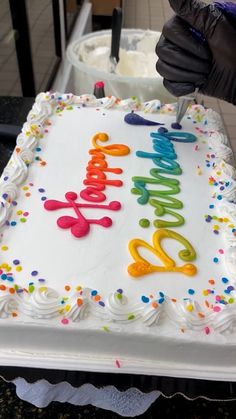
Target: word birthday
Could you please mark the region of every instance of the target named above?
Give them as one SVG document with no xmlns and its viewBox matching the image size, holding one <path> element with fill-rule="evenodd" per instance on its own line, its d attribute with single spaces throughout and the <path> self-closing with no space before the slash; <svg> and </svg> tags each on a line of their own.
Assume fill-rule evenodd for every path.
<svg viewBox="0 0 236 419">
<path fill-rule="evenodd" d="M 86 168 L 86 179 L 84 179 L 83 184 L 87 186 L 80 192 L 81 199 L 91 203 L 84 203 L 78 202 L 78 196 L 76 192 L 67 192 L 65 195 L 66 202 L 55 200 L 49 200 L 45 201 L 44 206 L 45 209 L 51 211 L 68 208 L 72 208 L 76 215 L 76 217 L 68 216 L 62 216 L 57 219 L 57 225 L 63 229 L 70 229 L 72 235 L 78 238 L 84 237 L 89 233 L 91 224 L 96 224 L 106 228 L 112 226 L 112 219 L 109 217 L 103 217 L 99 219 L 87 219 L 81 212 L 82 208 L 106 209 L 107 210 L 116 211 L 120 209 L 121 205 L 119 201 L 113 201 L 107 204 L 108 205 L 98 204 L 106 200 L 105 190 L 107 186 L 119 187 L 123 185 L 122 180 L 110 179 L 107 177 L 107 173 L 120 174 L 123 172 L 121 168 L 109 168 L 106 159 L 106 155 L 115 157 L 118 156 L 124 156 L 130 153 L 130 149 L 126 145 L 118 144 L 103 146 L 99 145 L 97 141 L 106 142 L 109 140 L 109 136 L 105 133 L 97 133 L 92 139 L 92 143 L 94 148 L 89 150 L 91 157 Z"/>
<path fill-rule="evenodd" d="M 155 208 L 154 213 L 157 217 L 162 217 L 166 215 L 173 217 L 173 222 L 158 218 L 154 220 L 153 225 L 161 230 L 156 230 L 153 235 L 153 246 L 140 239 L 134 239 L 129 242 L 129 251 L 135 262 L 128 267 L 128 271 L 131 276 L 136 277 L 142 276 L 154 272 L 180 272 L 190 276 L 195 275 L 197 271 L 195 265 L 188 263 L 178 268 L 174 260 L 168 256 L 161 246 L 161 241 L 166 238 L 180 242 L 186 247 L 179 252 L 179 258 L 184 261 L 190 262 L 196 258 L 196 254 L 194 248 L 182 235 L 162 227 L 167 227 L 171 228 L 183 225 L 185 221 L 183 216 L 176 211 L 183 208 L 183 203 L 172 196 L 180 192 L 179 180 L 162 175 L 182 175 L 182 170 L 178 162 L 174 147 L 171 141 L 184 142 L 192 142 L 197 140 L 194 134 L 173 132 L 166 134 L 161 134 L 157 132 L 150 133 L 153 143 L 153 153 L 142 151 L 136 151 L 137 157 L 151 159 L 155 166 L 150 171 L 151 177 L 135 176 L 132 179 L 134 186 L 131 191 L 134 195 L 139 195 L 137 202 L 142 205 L 148 204 Z M 144 248 L 152 253 L 161 260 L 164 266 L 159 266 L 151 264 L 139 254 L 138 248 Z M 149 225 L 149 220 L 142 218 L 139 222 L 140 226 L 145 227 Z M 153 189 L 159 185 L 163 188 L 160 189 Z M 152 189 L 148 189 L 148 185 L 152 185 Z"/>
</svg>

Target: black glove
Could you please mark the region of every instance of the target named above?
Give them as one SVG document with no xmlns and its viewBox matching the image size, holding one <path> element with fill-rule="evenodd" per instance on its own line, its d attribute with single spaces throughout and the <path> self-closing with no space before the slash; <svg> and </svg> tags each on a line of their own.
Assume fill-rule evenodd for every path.
<svg viewBox="0 0 236 419">
<path fill-rule="evenodd" d="M 164 85 L 174 96 L 180 96 L 192 93 L 197 87 L 201 93 L 223 99 L 236 105 L 236 22 L 234 27 L 222 12 L 215 5 L 208 5 L 198 0 L 169 0 L 171 6 L 177 15 L 170 19 L 164 26 L 162 35 L 156 47 L 156 52 L 159 58 L 156 66 L 157 70 L 164 78 Z M 201 33 L 202 37 L 196 36 L 196 31 Z"/>
</svg>

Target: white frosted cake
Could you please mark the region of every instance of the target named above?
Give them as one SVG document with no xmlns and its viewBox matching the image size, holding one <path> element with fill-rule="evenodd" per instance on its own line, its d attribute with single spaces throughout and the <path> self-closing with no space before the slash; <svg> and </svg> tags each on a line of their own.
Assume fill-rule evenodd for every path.
<svg viewBox="0 0 236 419">
<path fill-rule="evenodd" d="M 232 165 L 232 152 L 223 133 L 220 118 L 216 113 L 193 104 L 182 122 L 182 129 L 174 129 L 170 126 L 175 122 L 175 105 L 162 105 L 158 100 L 141 104 L 135 98 L 120 101 L 113 97 L 97 99 L 90 95 L 76 96 L 71 94 L 43 93 L 38 96 L 18 139 L 12 156 L 1 177 L 0 188 L 1 201 L 0 214 L 1 253 L 0 268 L 0 356 L 2 365 L 160 375 L 225 380 L 236 380 L 236 334 L 234 327 L 236 312 L 234 283 L 236 271 L 236 195 L 235 180 L 236 172 Z"/>
</svg>

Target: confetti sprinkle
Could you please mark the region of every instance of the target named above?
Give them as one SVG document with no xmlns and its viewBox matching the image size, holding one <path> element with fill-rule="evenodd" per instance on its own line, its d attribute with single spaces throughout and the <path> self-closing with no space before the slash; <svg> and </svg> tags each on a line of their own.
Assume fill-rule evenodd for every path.
<svg viewBox="0 0 236 419">
<path fill-rule="evenodd" d="M 202 175 L 202 171 L 200 167 L 201 166 L 197 166 L 197 175 Z"/>
<path fill-rule="evenodd" d="M 102 329 L 107 332 L 110 332 L 110 330 L 107 326 L 103 326 Z"/>
<path fill-rule="evenodd" d="M 63 318 L 62 320 L 61 318 L 61 322 L 63 325 L 67 325 L 69 322 L 69 320 L 67 318 Z"/>
<path fill-rule="evenodd" d="M 208 284 L 214 285 L 215 284 L 215 280 L 214 279 L 210 279 L 208 282 L 210 283 Z"/>
<path fill-rule="evenodd" d="M 117 360 L 116 359 L 115 364 L 117 368 L 121 368 L 121 365 L 120 361 Z"/>
<path fill-rule="evenodd" d="M 35 270 L 31 272 L 31 276 L 37 276 L 38 275 L 38 271 Z"/>
<path fill-rule="evenodd" d="M 142 302 L 147 303 L 150 301 L 148 297 L 144 296 L 141 297 Z"/>
<path fill-rule="evenodd" d="M 206 335 L 210 334 L 210 328 L 206 326 L 204 329 L 204 331 Z"/>
<path fill-rule="evenodd" d="M 195 290 L 194 289 L 190 289 L 189 288 L 188 293 L 191 295 L 195 294 Z"/>
</svg>

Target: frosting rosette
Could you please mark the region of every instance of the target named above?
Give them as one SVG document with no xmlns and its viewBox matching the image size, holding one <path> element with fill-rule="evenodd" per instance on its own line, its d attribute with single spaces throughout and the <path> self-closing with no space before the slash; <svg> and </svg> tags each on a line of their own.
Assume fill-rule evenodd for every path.
<svg viewBox="0 0 236 419">
<path fill-rule="evenodd" d="M 17 308 L 17 303 L 15 299 L 12 295 L 7 294 L 1 295 L 0 293 L 0 318 L 6 318 L 11 316 L 13 311 L 14 312 Z"/>
<path fill-rule="evenodd" d="M 228 144 L 228 140 L 226 135 L 218 131 L 210 131 L 207 138 L 208 144 L 213 150 L 221 144 L 226 145 Z"/>
<path fill-rule="evenodd" d="M 26 293 L 25 291 L 16 293 L 16 298 L 19 303 L 18 305 L 19 311 L 20 311 L 30 317 L 35 318 L 50 319 L 58 316 L 62 307 L 61 304 L 61 299 L 57 291 L 51 288 L 47 287 L 36 287 L 31 293 Z"/>
<path fill-rule="evenodd" d="M 213 167 L 213 176 L 218 178 L 221 179 L 236 179 L 236 169 L 231 165 L 227 163 L 223 160 L 220 161 L 216 163 Z"/>
<path fill-rule="evenodd" d="M 224 132 L 224 127 L 223 122 L 221 117 L 217 112 L 212 109 L 208 108 L 210 109 L 206 109 L 204 122 L 208 131 L 217 131 Z"/>
</svg>

